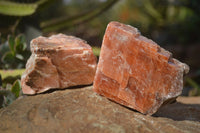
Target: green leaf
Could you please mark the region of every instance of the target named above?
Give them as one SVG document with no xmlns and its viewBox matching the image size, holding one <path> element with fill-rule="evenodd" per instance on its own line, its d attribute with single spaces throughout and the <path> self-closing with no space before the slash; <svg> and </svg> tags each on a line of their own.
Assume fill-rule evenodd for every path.
<svg viewBox="0 0 200 133">
<path fill-rule="evenodd" d="M 14 61 L 15 57 L 12 52 L 8 52 L 4 54 L 2 58 L 2 61 L 5 63 L 13 63 L 15 60 Z"/>
<path fill-rule="evenodd" d="M 0 14 L 14 16 L 26 16 L 31 15 L 37 11 L 35 10 L 39 7 L 37 6 L 44 4 L 46 2 L 48 2 L 48 0 L 38 0 L 37 2 L 29 4 L 23 3 L 19 3 L 11 1 L 5 0 L 1 0 L 0 3 Z"/>
<path fill-rule="evenodd" d="M 21 43 L 25 43 L 26 42 L 25 37 L 23 34 L 19 34 L 16 38 L 18 38 L 18 41 L 19 39 Z"/>
<path fill-rule="evenodd" d="M 13 85 L 11 89 L 11 91 L 15 96 L 16 98 L 19 97 L 21 89 L 21 85 L 20 80 L 16 80 Z"/>
<path fill-rule="evenodd" d="M 8 36 L 8 41 L 9 47 L 13 54 L 15 54 L 14 46 L 15 44 L 14 37 L 11 35 Z"/>
<path fill-rule="evenodd" d="M 26 48 L 26 43 L 25 36 L 21 34 L 19 35 L 15 38 L 15 49 L 16 53 L 20 53 L 24 51 Z"/>
<path fill-rule="evenodd" d="M 94 55 L 97 56 L 101 55 L 100 54 L 100 50 L 101 48 L 96 47 L 92 47 Z"/>
<path fill-rule="evenodd" d="M 8 42 L 6 42 L 0 45 L 0 57 L 4 55 L 6 52 L 10 51 L 9 45 Z"/>
<path fill-rule="evenodd" d="M 8 1 L 2 0 L 0 2 L 0 14 L 6 15 L 17 16 L 25 16 L 33 14 L 36 10 L 38 6 L 38 4 L 30 4 L 20 3 Z"/>
</svg>

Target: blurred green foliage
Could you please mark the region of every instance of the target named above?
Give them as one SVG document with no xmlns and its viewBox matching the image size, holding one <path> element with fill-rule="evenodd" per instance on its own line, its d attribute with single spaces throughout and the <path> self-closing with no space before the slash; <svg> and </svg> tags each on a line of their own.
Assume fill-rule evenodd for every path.
<svg viewBox="0 0 200 133">
<path fill-rule="evenodd" d="M 117 20 L 121 21 L 128 24 L 138 27 L 144 35 L 152 39 L 161 45 L 174 44 L 178 43 L 185 44 L 196 42 L 200 39 L 198 32 L 199 32 L 200 18 L 200 0 L 127 0 L 118 7 L 115 7 L 121 9 L 117 13 L 119 17 Z"/>
<path fill-rule="evenodd" d="M 8 40 L 3 44 L 0 47 L 0 69 L 14 69 L 24 68 L 25 66 L 25 64 L 30 55 L 30 51 L 28 49 L 27 51 L 27 46 L 25 38 L 23 34 L 21 34 L 15 37 L 11 35 L 8 36 Z"/>
<path fill-rule="evenodd" d="M 40 26 L 43 30 L 43 32 L 49 32 L 58 31 L 62 31 L 62 30 L 78 24 L 80 24 L 86 21 L 88 21 L 102 13 L 108 9 L 119 0 L 106 0 L 108 1 L 104 3 L 99 5 L 97 8 L 94 8 L 88 11 L 81 13 L 78 14 L 71 17 L 62 17 L 50 20 L 47 20 L 41 23 L 40 22 Z"/>
<path fill-rule="evenodd" d="M 16 32 L 20 33 L 25 31 L 27 26 L 33 26 L 46 34 L 49 34 L 59 32 L 63 32 L 75 34 L 84 38 L 91 38 L 94 36 L 102 37 L 106 26 L 109 21 L 115 20 L 132 25 L 139 28 L 142 33 L 162 45 L 178 43 L 187 44 L 192 42 L 199 41 L 198 31 L 200 22 L 200 0 L 125 0 L 121 1 L 117 0 L 8 0 L 2 0 L 0 3 L 0 17 L 2 18 L 0 22 L 0 30 L 3 36 L 7 34 Z M 108 12 L 100 16 L 104 11 Z M 107 10 L 112 8 L 112 10 L 107 11 Z"/>
<path fill-rule="evenodd" d="M 200 28 L 197 28 L 200 23 L 200 0 L 125 0 L 121 1 L 117 0 L 104 0 L 103 2 L 100 0 L 17 0 L 15 1 L 9 0 L 6 6 L 6 10 L 2 10 L 9 13 L 5 13 L 0 12 L 2 20 L 0 23 L 0 31 L 2 32 L 2 36 L 11 32 L 13 33 L 17 32 L 20 33 L 26 30 L 26 25 L 33 26 L 41 31 L 46 34 L 59 32 L 63 32 L 75 34 L 84 38 L 91 38 L 94 36 L 102 37 L 106 26 L 109 21 L 115 20 L 132 25 L 140 29 L 143 34 L 148 37 L 151 38 L 158 43 L 162 45 L 173 44 L 175 43 L 186 44 L 199 41 L 198 30 Z M 26 7 L 35 7 L 33 12 L 29 13 L 28 8 L 26 11 Z M 20 15 L 20 12 L 17 7 L 21 7 L 19 9 L 24 11 L 28 15 Z M 13 7 L 9 5 L 11 1 L 15 8 L 11 8 Z M 12 9 L 17 11 L 13 11 L 12 10 L 13 14 L 8 12 Z M 106 13 L 100 16 L 98 16 L 106 11 L 108 12 Z M 113 5 L 112 10 L 107 11 L 109 8 L 110 10 Z M 0 2 L 0 10 L 2 4 Z M 4 0 L 1 2 L 5 2 Z"/>
<path fill-rule="evenodd" d="M 2 0 L 0 2 L 0 13 L 5 15 L 20 16 L 24 16 L 33 14 L 36 10 L 38 5 L 36 4 L 22 4 L 10 1 Z"/>
<path fill-rule="evenodd" d="M 188 95 L 191 96 L 200 96 L 200 85 L 195 81 L 191 78 L 186 78 L 186 81 L 188 84 L 189 85 L 193 88 L 189 91 Z"/>
<path fill-rule="evenodd" d="M 4 79 L 7 77 L 11 76 L 16 77 L 14 76 L 22 75 L 22 73 L 26 70 L 24 69 L 18 69 L 14 70 L 0 70 L 1 78 Z"/>
<path fill-rule="evenodd" d="M 21 69 L 19 70 L 0 70 L 0 108 L 8 106 L 10 104 L 19 97 L 22 96 L 22 93 L 20 80 L 21 76 L 25 69 Z"/>
<path fill-rule="evenodd" d="M 90 8 L 85 8 L 85 10 L 77 12 L 68 6 L 68 5 L 65 0 L 29 0 L 29 2 L 26 2 L 26 0 L 7 1 L 3 0 L 4 1 L 0 1 L 0 12 L 0 16 L 2 19 L 2 21 L 0 21 L 0 31 L 2 32 L 2 36 L 11 32 L 13 34 L 17 32 L 20 33 L 27 29 L 25 29 L 27 25 L 32 26 L 41 30 L 46 33 L 66 30 L 66 29 L 79 24 L 89 21 L 94 18 L 101 14 L 107 10 L 119 0 L 108 0 L 104 2 L 101 2 L 97 0 L 85 0 L 83 5 L 91 5 Z M 77 1 L 81 4 L 81 0 L 75 0 L 70 2 L 74 5 Z M 71 10 L 70 11 L 66 10 L 67 7 Z"/>
<path fill-rule="evenodd" d="M 0 88 L 0 108 L 8 106 L 10 104 L 19 97 L 22 96 L 21 86 L 20 84 L 20 80 L 16 80 L 13 84 L 14 85 L 8 84 L 7 84 L 6 88 Z"/>
<path fill-rule="evenodd" d="M 100 53 L 100 48 L 98 47 L 92 47 L 94 55 L 98 57 L 99 57 Z"/>
</svg>

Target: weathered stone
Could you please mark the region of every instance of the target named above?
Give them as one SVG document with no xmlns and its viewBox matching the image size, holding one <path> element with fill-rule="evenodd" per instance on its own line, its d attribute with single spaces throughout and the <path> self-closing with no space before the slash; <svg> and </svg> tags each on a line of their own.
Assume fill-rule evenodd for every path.
<svg viewBox="0 0 200 133">
<path fill-rule="evenodd" d="M 178 97 L 177 100 L 177 102 L 172 104 L 168 104 L 167 106 L 164 106 L 159 109 L 154 116 L 165 117 L 176 120 L 180 121 L 184 120 L 199 121 L 200 123 L 200 97 Z"/>
<path fill-rule="evenodd" d="M 131 110 L 113 102 L 104 97 L 98 95 L 92 91 L 92 86 L 85 88 L 78 88 L 55 91 L 51 93 L 41 94 L 33 96 L 27 96 L 23 98 L 17 100 L 9 106 L 0 110 L 0 132 L 3 133 L 48 133 L 62 133 L 66 132 L 73 133 L 144 133 L 180 133 L 184 132 L 185 133 L 190 132 L 195 133 L 199 133 L 200 125 L 200 118 L 198 117 L 200 113 L 200 104 L 190 107 L 190 105 L 184 104 L 186 106 L 178 106 L 181 104 L 175 104 L 177 105 L 170 108 L 166 108 L 166 114 L 159 113 L 163 117 L 154 117 L 142 114 Z M 182 119 L 178 121 L 172 117 L 169 119 L 164 116 L 170 113 L 171 110 L 176 110 L 178 114 Z M 183 111 L 187 112 L 186 117 Z M 200 101 L 200 97 L 196 100 Z M 168 105 L 164 106 L 167 107 Z"/>
<path fill-rule="evenodd" d="M 93 53 L 92 48 L 84 41 L 78 38 L 71 36 L 67 36 L 63 34 L 57 34 L 59 35 L 54 35 L 48 38 L 44 37 L 39 37 L 31 41 L 31 48 L 32 54 L 26 65 L 26 70 L 21 79 L 22 89 L 24 94 L 31 94 L 40 93 L 46 91 L 50 89 L 60 88 L 64 88 L 72 86 L 83 85 L 91 84 L 93 81 L 96 69 L 96 58 Z"/>
<path fill-rule="evenodd" d="M 99 63 L 97 69 L 94 82 L 94 91 L 108 98 L 121 104 L 139 111 L 145 114 L 149 114 L 150 115 L 156 112 L 161 105 L 175 98 L 181 94 L 183 86 L 183 74 L 189 72 L 189 67 L 185 64 L 180 62 L 172 57 L 172 54 L 162 48 L 154 42 L 144 37 L 140 34 L 136 28 L 116 22 L 111 22 L 107 27 L 104 37 L 101 50 Z"/>
</svg>

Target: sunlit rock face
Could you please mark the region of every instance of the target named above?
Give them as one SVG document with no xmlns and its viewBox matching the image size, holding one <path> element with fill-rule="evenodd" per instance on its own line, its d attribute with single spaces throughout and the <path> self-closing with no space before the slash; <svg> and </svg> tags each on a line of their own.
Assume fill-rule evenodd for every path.
<svg viewBox="0 0 200 133">
<path fill-rule="evenodd" d="M 31 96 L 24 97 L 17 100 L 7 107 L 0 109 L 0 133 L 50 133 L 54 132 L 59 133 L 199 133 L 200 125 L 200 97 L 195 97 L 194 102 L 188 102 L 190 98 L 186 97 L 178 98 L 177 100 L 178 102 L 174 104 L 169 104 L 160 109 L 153 117 L 136 112 L 119 105 L 111 101 L 104 97 L 98 95 L 92 91 L 92 86 L 82 88 L 66 89 L 62 91 L 57 91 L 43 95 L 39 95 Z"/>
<path fill-rule="evenodd" d="M 92 49 L 85 41 L 75 37 L 71 36 L 67 36 L 63 34 L 57 34 L 59 35 L 54 35 L 48 38 L 44 37 L 39 37 L 31 41 L 31 48 L 32 54 L 28 61 L 26 65 L 26 70 L 21 79 L 22 89 L 24 94 L 31 94 L 40 93 L 46 91 L 50 89 L 65 88 L 72 86 L 83 85 L 91 84 L 93 81 L 96 69 L 96 58 L 93 53 Z"/>
<path fill-rule="evenodd" d="M 108 25 L 105 33 L 101 50 L 99 63 L 97 69 L 94 81 L 94 91 L 116 102 L 126 106 L 134 109 L 144 114 L 148 114 L 150 115 L 156 112 L 163 103 L 175 98 L 181 94 L 183 86 L 183 74 L 189 72 L 189 67 L 185 64 L 180 62 L 172 57 L 172 54 L 159 46 L 159 45 L 143 36 L 142 36 L 136 28 L 116 22 L 112 22 L 108 24 Z"/>
</svg>

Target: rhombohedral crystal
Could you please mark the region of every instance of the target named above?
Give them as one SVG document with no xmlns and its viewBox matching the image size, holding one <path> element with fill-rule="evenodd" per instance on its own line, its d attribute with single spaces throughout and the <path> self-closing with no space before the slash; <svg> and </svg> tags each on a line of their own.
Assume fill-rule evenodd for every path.
<svg viewBox="0 0 200 133">
<path fill-rule="evenodd" d="M 161 105 L 175 98 L 181 94 L 183 86 L 183 75 L 189 71 L 189 67 L 185 64 L 180 62 L 172 57 L 171 53 L 162 48 L 157 44 L 151 40 L 141 35 L 139 31 L 135 28 L 129 25 L 125 25 L 117 22 L 112 22 L 108 24 L 104 37 L 101 50 L 99 62 L 96 73 L 94 81 L 94 91 L 114 101 L 123 105 L 134 109 L 144 114 L 148 114 L 150 115 L 156 112 Z"/>
</svg>

